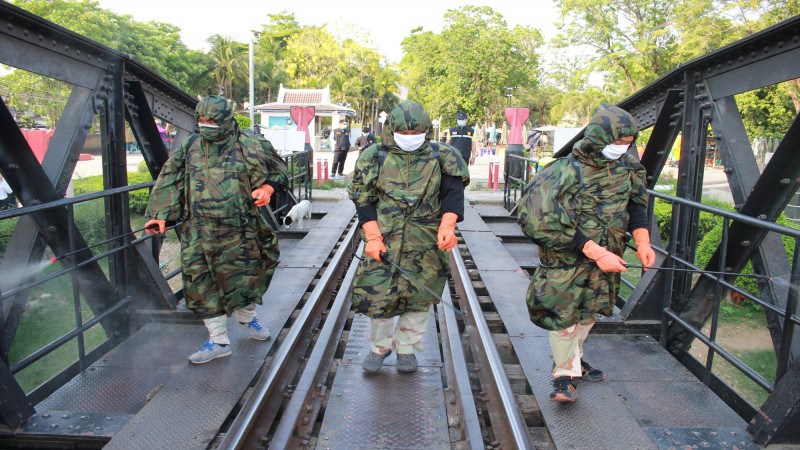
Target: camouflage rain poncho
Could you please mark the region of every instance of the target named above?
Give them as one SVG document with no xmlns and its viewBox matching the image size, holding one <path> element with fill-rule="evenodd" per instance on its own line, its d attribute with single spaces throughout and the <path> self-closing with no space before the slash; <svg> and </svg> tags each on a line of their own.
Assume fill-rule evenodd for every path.
<svg viewBox="0 0 800 450">
<path fill-rule="evenodd" d="M 636 159 L 626 153 L 616 160 L 607 159 L 599 152 L 608 144 L 622 137 L 636 135 L 637 131 L 635 120 L 630 114 L 615 106 L 604 104 L 598 110 L 585 132 L 584 139 L 575 144 L 572 154 L 582 170 L 582 185 L 577 168 L 566 158 L 561 158 L 538 172 L 522 200 L 518 220 L 524 232 L 540 246 L 540 265 L 534 274 L 527 293 L 527 302 L 531 319 L 536 325 L 549 330 L 565 329 L 576 323 L 592 321 L 596 314 L 611 315 L 619 289 L 620 277 L 618 273 L 605 273 L 578 249 L 574 249 L 573 240 L 578 232 L 621 257 L 624 250 L 625 238 L 629 218 L 626 209 L 629 201 L 647 206 L 645 171 Z"/>
<path fill-rule="evenodd" d="M 437 233 L 442 215 L 440 189 L 443 174 L 461 177 L 465 186 L 469 181 L 468 167 L 456 149 L 445 144 L 439 144 L 439 157 L 435 155 L 430 143 L 433 132 L 428 114 L 419 104 L 406 100 L 393 109 L 384 128 L 382 143 L 368 147 L 357 161 L 353 179 L 348 189 L 350 197 L 357 206 L 376 205 L 377 220 L 389 258 L 437 293 L 443 291 L 448 263 L 447 252 L 437 249 Z M 365 255 L 358 268 L 351 301 L 358 307 L 358 311 L 376 319 L 392 317 L 407 312 L 425 311 L 438 300 L 386 262 L 379 262 Z M 416 130 L 426 132 L 426 144 L 412 152 L 403 151 L 396 146 L 393 138 L 395 130 Z M 381 167 L 378 154 L 382 147 L 387 153 Z"/>
<path fill-rule="evenodd" d="M 208 318 L 230 313 L 251 303 L 261 304 L 263 295 L 269 284 L 279 256 L 278 241 L 272 230 L 261 218 L 251 197 L 252 190 L 268 182 L 274 186 L 286 185 L 286 170 L 275 164 L 266 152 L 274 152 L 268 141 L 238 127 L 234 119 L 231 104 L 222 97 L 209 96 L 197 104 L 196 115 L 213 120 L 220 125 L 215 136 L 190 136 L 170 157 L 163 167 L 151 194 L 147 214 L 149 218 L 184 222 L 180 230 L 183 283 L 187 307 L 201 318 Z"/>
</svg>

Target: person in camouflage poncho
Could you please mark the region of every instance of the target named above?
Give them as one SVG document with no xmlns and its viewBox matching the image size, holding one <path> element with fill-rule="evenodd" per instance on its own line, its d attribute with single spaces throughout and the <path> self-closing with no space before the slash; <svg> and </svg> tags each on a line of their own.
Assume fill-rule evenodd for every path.
<svg viewBox="0 0 800 450">
<path fill-rule="evenodd" d="M 268 204 L 272 193 L 287 184 L 286 168 L 280 164 L 269 142 L 247 130 L 240 129 L 234 119 L 231 102 L 219 96 L 209 96 L 199 102 L 195 110 L 201 135 L 190 136 L 168 159 L 161 171 L 151 194 L 147 212 L 146 231 L 164 233 L 167 221 L 183 221 L 179 231 L 181 236 L 181 258 L 184 292 L 188 308 L 205 321 L 211 340 L 189 358 L 192 363 L 202 363 L 231 354 L 227 332 L 227 317 L 235 312 L 237 323 L 256 339 L 269 340 L 270 332 L 258 323 L 255 310 L 270 283 L 279 255 L 277 237 L 261 217 L 256 208 Z"/>
<path fill-rule="evenodd" d="M 441 292 L 445 286 L 448 261 L 445 251 L 450 251 L 457 243 L 454 232 L 456 222 L 463 219 L 464 188 L 469 182 L 468 167 L 457 150 L 445 144 L 432 143 L 433 127 L 427 111 L 414 101 L 403 101 L 392 109 L 382 134 L 382 143 L 370 146 L 359 156 L 348 192 L 357 209 L 359 225 L 364 231 L 367 242 L 364 252 L 367 256 L 360 262 L 352 294 L 352 302 L 360 312 L 371 318 L 371 351 L 363 363 L 364 371 L 377 372 L 392 349 L 397 351 L 399 371 L 412 372 L 418 367 L 413 349 L 422 350 L 419 343 L 426 330 L 430 315 L 430 305 L 439 301 L 380 257 L 385 251 L 391 260 L 436 292 Z M 394 316 L 400 316 L 395 326 Z"/>
<path fill-rule="evenodd" d="M 621 257 L 625 249 L 626 231 L 632 231 L 638 249 L 636 254 L 645 266 L 653 265 L 656 256 L 650 246 L 646 207 L 647 203 L 645 171 L 636 157 L 626 152 L 638 133 L 636 121 L 630 114 L 615 106 L 604 104 L 599 107 L 585 131 L 584 138 L 576 143 L 570 156 L 556 161 L 538 172 L 522 199 L 518 219 L 523 231 L 540 247 L 540 264 L 533 276 L 527 294 L 527 302 L 531 319 L 537 325 L 550 331 L 550 339 L 554 361 L 554 390 L 550 397 L 555 401 L 574 402 L 575 383 L 572 378 L 579 377 L 591 381 L 601 381 L 606 375 L 581 360 L 583 353 L 582 345 L 594 323 L 596 314 L 611 315 L 619 289 L 620 273 L 627 270 Z"/>
</svg>

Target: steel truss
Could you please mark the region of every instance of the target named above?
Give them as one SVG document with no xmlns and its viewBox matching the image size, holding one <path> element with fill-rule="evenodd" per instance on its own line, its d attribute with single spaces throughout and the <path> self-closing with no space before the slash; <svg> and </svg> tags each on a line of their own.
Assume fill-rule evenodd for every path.
<svg viewBox="0 0 800 450">
<path fill-rule="evenodd" d="M 43 161 L 39 163 L 2 98 L 0 102 L 0 170 L 24 207 L 47 205 L 64 197 L 91 126 L 98 116 L 100 120 L 104 189 L 127 187 L 125 122 L 131 129 L 154 180 L 169 157 L 159 133 L 154 119 L 163 119 L 177 128 L 176 142 L 182 141 L 197 128 L 194 113 L 196 99 L 129 56 L 104 46 L 0 0 L 0 63 L 68 83 L 72 89 Z M 57 256 L 87 246 L 71 215 L 71 206 L 47 208 L 20 217 L 0 265 L 0 271 L 17 275 L 4 278 L 0 293 L 0 375 L 3 387 L 0 391 L 0 422 L 15 427 L 33 414 L 33 405 L 78 373 L 83 366 L 90 364 L 133 332 L 130 316 L 137 309 L 174 309 L 178 300 L 167 284 L 152 251 L 143 245 L 135 245 L 109 256 L 107 276 L 89 250 L 74 252 L 73 264 L 80 266 L 69 274 L 95 316 L 111 311 L 99 321 L 110 341 L 27 396 L 16 382 L 9 365 L 9 351 L 30 293 L 30 287 L 6 296 L 1 295 L 31 283 L 37 274 L 8 270 L 28 264 L 39 264 L 47 247 Z M 117 237 L 122 245 L 132 242 L 127 193 L 105 196 L 108 238 Z M 273 205 L 277 211 L 288 209 L 302 193 L 302 186 L 300 194 L 276 196 Z M 310 157 L 306 157 L 306 177 L 299 181 L 306 184 L 306 198 L 310 181 Z M 277 226 L 276 215 L 270 211 L 268 220 Z"/>
<path fill-rule="evenodd" d="M 726 173 L 737 211 L 745 215 L 774 222 L 800 186 L 800 123 L 796 117 L 764 171 L 760 174 L 734 95 L 793 79 L 800 78 L 800 15 L 682 65 L 618 104 L 637 118 L 641 129 L 652 127 L 652 134 L 641 160 L 647 171 L 648 188 L 653 189 L 678 135 L 683 135 L 676 196 L 697 202 L 701 201 L 708 132 L 710 125 Z M 714 301 L 715 282 L 703 276 L 693 287 L 690 273 L 673 274 L 662 271 L 648 271 L 622 309 L 623 319 L 661 319 L 665 277 L 673 279 L 671 305 L 683 320 L 700 329 L 709 318 Z M 799 442 L 800 418 L 796 412 L 800 404 L 800 391 L 794 387 L 800 378 L 799 362 L 800 334 L 794 334 L 793 340 L 783 345 L 791 345 L 791 364 L 760 411 L 753 418 L 750 429 L 762 443 L 789 441 Z M 723 266 L 730 272 L 740 272 L 749 260 L 755 272 L 785 276 L 791 273 L 790 263 L 779 235 L 736 221 L 731 227 Z M 675 257 L 694 262 L 698 229 L 698 209 L 679 207 L 673 210 L 672 227 L 677 233 Z M 684 356 L 695 337 L 678 324 L 670 322 L 666 347 L 680 358 Z M 765 282 L 759 284 L 763 298 L 780 309 L 786 310 L 789 287 Z M 768 310 L 766 315 L 776 354 L 781 354 L 784 319 Z M 718 248 L 705 269 L 717 270 L 722 249 Z M 556 156 L 565 156 L 580 136 L 556 152 Z M 652 230 L 659 229 L 654 221 Z M 659 233 L 652 232 L 655 241 Z"/>
</svg>

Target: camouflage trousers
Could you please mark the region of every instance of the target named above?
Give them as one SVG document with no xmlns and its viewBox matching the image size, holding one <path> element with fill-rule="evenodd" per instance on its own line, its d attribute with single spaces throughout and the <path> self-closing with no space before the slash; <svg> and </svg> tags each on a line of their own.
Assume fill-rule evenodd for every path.
<svg viewBox="0 0 800 450">
<path fill-rule="evenodd" d="M 581 366 L 581 359 L 583 355 L 583 344 L 593 326 L 595 321 L 578 323 L 564 329 L 549 332 L 550 343 L 553 356 L 554 367 L 552 373 L 555 378 L 563 376 L 577 377 L 581 377 L 582 373 Z"/>
<path fill-rule="evenodd" d="M 430 310 L 422 312 L 406 312 L 398 316 L 396 324 L 394 318 L 380 319 L 370 319 L 371 325 L 371 331 L 368 339 L 371 343 L 371 351 L 377 353 L 384 353 L 389 349 L 394 350 L 399 354 L 413 354 L 415 349 L 420 352 L 425 351 L 420 342 L 426 331 L 431 316 Z"/>
<path fill-rule="evenodd" d="M 203 321 L 209 333 L 209 342 L 224 345 L 230 344 L 227 331 L 227 323 L 228 317 L 224 315 L 203 319 Z M 250 323 L 256 316 L 256 304 L 253 303 L 245 307 L 236 310 L 234 314 L 235 319 L 241 323 Z"/>
</svg>

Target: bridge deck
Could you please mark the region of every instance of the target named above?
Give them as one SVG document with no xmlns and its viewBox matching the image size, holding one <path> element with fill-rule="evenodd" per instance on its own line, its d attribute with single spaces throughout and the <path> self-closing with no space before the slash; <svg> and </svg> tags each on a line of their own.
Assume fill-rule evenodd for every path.
<svg viewBox="0 0 800 450">
<path fill-rule="evenodd" d="M 606 380 L 594 383 L 578 381 L 577 400 L 573 405 L 550 402 L 552 357 L 547 332 L 529 322 L 525 299 L 529 280 L 511 254 L 480 217 L 479 209 L 494 215 L 494 210 L 466 206 L 465 221 L 459 224 L 459 229 L 473 257 L 480 275 L 506 328 L 515 351 L 557 448 L 664 448 L 692 446 L 718 448 L 756 448 L 745 431 L 746 423 L 648 335 L 591 334 L 585 345 L 586 360 L 607 373 Z"/>
<path fill-rule="evenodd" d="M 231 357 L 212 361 L 200 366 L 188 363 L 187 356 L 197 350 L 207 337 L 205 327 L 198 320 L 194 324 L 150 323 L 53 394 L 36 406 L 38 416 L 22 427 L 26 433 L 42 432 L 63 433 L 69 423 L 77 424 L 70 434 L 88 432 L 100 436 L 113 437 L 104 448 L 112 449 L 149 448 L 203 448 L 209 444 L 264 363 L 275 342 L 275 336 L 269 341 L 255 341 L 230 318 L 228 327 L 233 353 Z M 269 290 L 264 294 L 264 304 L 257 307 L 260 321 L 271 330 L 280 330 L 323 264 L 355 212 L 351 202 L 343 202 L 334 208 L 326 208 L 327 213 L 304 238 L 283 253 Z M 48 426 L 56 419 L 65 425 L 53 428 Z M 152 398 L 149 402 L 144 402 L 149 393 Z"/>
<path fill-rule="evenodd" d="M 343 363 L 338 367 L 324 417 L 317 448 L 324 449 L 424 448 L 435 449 L 450 448 L 450 440 L 444 393 L 442 389 L 442 364 L 438 347 L 436 321 L 432 318 L 422 342 L 425 352 L 416 352 L 419 365 L 418 371 L 411 374 L 398 373 L 396 369 L 396 354 L 389 355 L 379 373 L 371 374 L 363 372 L 361 362 L 371 349 L 367 338 L 370 329 L 369 318 L 359 313 L 354 319 L 343 358 Z"/>
</svg>

